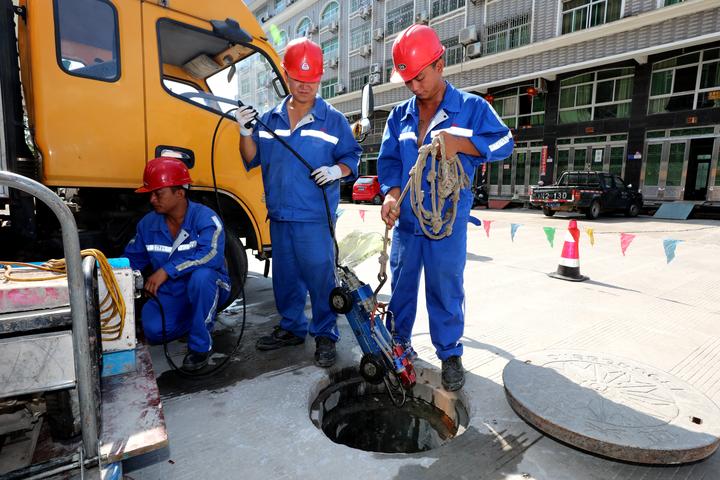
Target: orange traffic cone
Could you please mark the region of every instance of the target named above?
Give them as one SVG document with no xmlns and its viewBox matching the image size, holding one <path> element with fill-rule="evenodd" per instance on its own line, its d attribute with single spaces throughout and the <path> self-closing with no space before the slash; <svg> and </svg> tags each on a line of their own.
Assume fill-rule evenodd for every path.
<svg viewBox="0 0 720 480">
<path fill-rule="evenodd" d="M 548 274 L 550 277 L 576 282 L 588 280 L 589 278 L 580 274 L 579 259 L 579 240 L 580 232 L 577 226 L 577 220 L 571 220 L 566 235 L 559 264 L 556 272 L 552 272 Z"/>
</svg>

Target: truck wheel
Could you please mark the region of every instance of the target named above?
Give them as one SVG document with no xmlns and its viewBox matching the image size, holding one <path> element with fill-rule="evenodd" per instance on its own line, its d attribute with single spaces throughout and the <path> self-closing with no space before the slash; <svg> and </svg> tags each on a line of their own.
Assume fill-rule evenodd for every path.
<svg viewBox="0 0 720 480">
<path fill-rule="evenodd" d="M 217 311 L 222 311 L 236 300 L 241 293 L 247 277 L 248 269 L 248 261 L 246 251 L 237 233 L 232 230 L 226 230 L 225 247 L 225 260 L 231 284 L 231 290 L 228 299 Z"/>
<path fill-rule="evenodd" d="M 551 217 L 556 213 L 555 211 L 547 207 L 542 207 L 543 214 L 546 216 Z"/>
<path fill-rule="evenodd" d="M 590 206 L 585 213 L 586 217 L 591 220 L 597 219 L 600 214 L 600 204 L 597 200 L 593 200 L 593 201 Z"/>
<path fill-rule="evenodd" d="M 625 212 L 626 217 L 637 217 L 640 211 L 640 207 L 637 203 L 633 203 L 628 206 L 628 207 Z"/>
<path fill-rule="evenodd" d="M 382 204 L 382 199 L 380 195 L 379 194 L 374 197 L 373 198 L 372 202 L 374 205 L 378 205 Z"/>
</svg>

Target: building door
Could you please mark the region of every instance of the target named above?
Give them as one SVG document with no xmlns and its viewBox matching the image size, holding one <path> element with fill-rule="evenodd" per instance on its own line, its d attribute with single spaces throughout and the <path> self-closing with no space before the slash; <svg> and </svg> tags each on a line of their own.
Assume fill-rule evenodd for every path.
<svg viewBox="0 0 720 480">
<path fill-rule="evenodd" d="M 685 185 L 684 200 L 705 200 L 707 196 L 707 191 L 713 145 L 713 139 L 709 138 L 704 138 L 700 139 L 692 139 L 690 142 L 690 147 L 687 171 Z"/>
</svg>

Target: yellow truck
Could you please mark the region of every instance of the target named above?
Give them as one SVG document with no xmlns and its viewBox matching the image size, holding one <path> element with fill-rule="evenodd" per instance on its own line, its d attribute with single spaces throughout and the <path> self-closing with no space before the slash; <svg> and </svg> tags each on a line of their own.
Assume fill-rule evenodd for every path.
<svg viewBox="0 0 720 480">
<path fill-rule="evenodd" d="M 220 209 L 226 223 L 229 267 L 236 295 L 247 273 L 246 247 L 262 259 L 270 258 L 271 246 L 260 169 L 245 172 L 238 151 L 239 134 L 231 110 L 233 105 L 216 101 L 211 96 L 240 100 L 263 111 L 278 103 L 288 92 L 279 59 L 252 13 L 240 0 L 169 0 L 0 0 L 0 80 L 2 107 L 1 169 L 24 174 L 59 192 L 74 209 L 83 244 L 103 249 L 109 256 L 118 254 L 133 234 L 137 221 L 148 209 L 147 199 L 132 192 L 141 183 L 145 162 L 157 156 L 177 156 L 189 166 L 193 181 L 192 197 L 216 210 Z M 6 249 L 3 256 L 30 248 L 35 252 L 59 236 L 56 222 L 26 194 L 0 189 L 0 225 L 5 218 L 13 231 L 0 238 Z"/>
</svg>

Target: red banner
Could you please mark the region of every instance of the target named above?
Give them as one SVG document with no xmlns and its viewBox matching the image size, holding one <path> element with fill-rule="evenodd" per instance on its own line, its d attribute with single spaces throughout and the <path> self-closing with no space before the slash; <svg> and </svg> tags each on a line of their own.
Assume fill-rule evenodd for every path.
<svg viewBox="0 0 720 480">
<path fill-rule="evenodd" d="M 548 155 L 548 147 L 543 145 L 542 149 L 541 156 L 540 175 L 543 176 L 546 174 L 546 167 Z"/>
</svg>

